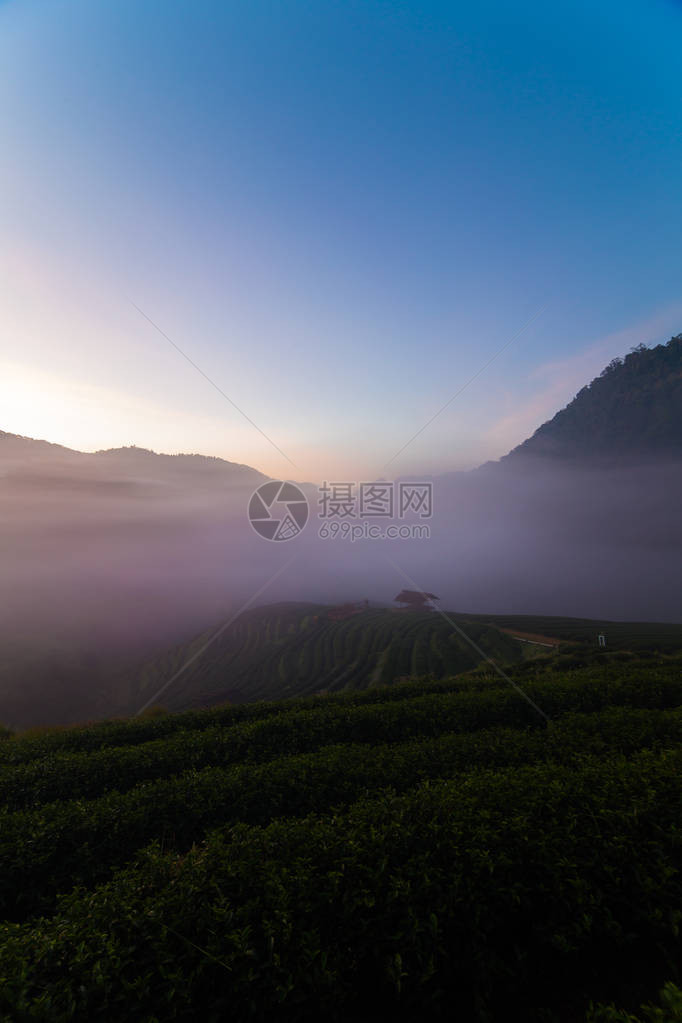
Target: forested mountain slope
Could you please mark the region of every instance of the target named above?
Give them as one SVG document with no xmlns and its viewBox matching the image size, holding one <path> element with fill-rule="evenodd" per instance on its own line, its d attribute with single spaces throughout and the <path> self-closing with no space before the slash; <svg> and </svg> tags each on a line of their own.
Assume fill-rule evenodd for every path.
<svg viewBox="0 0 682 1023">
<path fill-rule="evenodd" d="M 584 460 L 621 460 L 630 458 L 682 456 L 682 333 L 666 343 L 650 349 L 641 345 L 623 359 L 614 359 L 596 379 L 582 389 L 570 404 L 545 423 L 527 440 L 512 451 L 503 461 L 513 460 L 521 456 Z"/>
</svg>

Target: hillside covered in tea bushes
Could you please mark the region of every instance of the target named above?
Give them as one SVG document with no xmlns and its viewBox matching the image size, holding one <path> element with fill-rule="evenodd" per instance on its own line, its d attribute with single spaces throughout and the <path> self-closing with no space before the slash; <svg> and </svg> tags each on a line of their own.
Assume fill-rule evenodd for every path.
<svg viewBox="0 0 682 1023">
<path fill-rule="evenodd" d="M 444 616 L 428 611 L 401 611 L 388 607 L 364 607 L 360 602 L 355 613 L 319 603 L 283 602 L 247 610 L 213 639 L 216 629 L 208 630 L 152 659 L 139 671 L 120 679 L 124 713 L 135 713 L 163 686 L 161 704 L 175 712 L 227 701 L 232 703 L 285 699 L 393 684 L 396 679 L 427 675 L 442 679 L 473 669 L 487 658 L 508 669 L 527 658 L 545 655 L 553 644 L 573 644 L 570 660 L 588 662 L 597 648 L 597 635 L 605 633 L 609 650 L 682 651 L 682 623 L 626 622 L 534 615 L 490 615 L 449 612 Z M 536 638 L 542 643 L 519 643 L 515 635 Z M 173 677 L 172 686 L 164 686 Z"/>
<path fill-rule="evenodd" d="M 439 1019 L 558 1021 L 625 1019 L 597 1006 L 610 1003 L 635 1013 L 667 983 L 679 983 L 682 894 L 679 780 L 682 772 L 682 662 L 677 654 L 656 657 L 623 653 L 603 654 L 586 667 L 562 671 L 557 660 L 519 663 L 510 682 L 478 671 L 447 681 L 420 680 L 333 695 L 151 716 L 16 736 L 0 742 L 0 1012 L 3 1021 L 301 1020 Z"/>
</svg>

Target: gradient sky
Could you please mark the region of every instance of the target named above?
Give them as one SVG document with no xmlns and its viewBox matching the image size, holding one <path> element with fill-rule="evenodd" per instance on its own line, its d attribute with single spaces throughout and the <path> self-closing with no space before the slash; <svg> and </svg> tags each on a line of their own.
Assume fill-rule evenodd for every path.
<svg viewBox="0 0 682 1023">
<path fill-rule="evenodd" d="M 452 3 L 355 0 L 221 3 L 136 0 L 13 0 L 0 4 L 0 288 L 0 428 L 89 450 L 131 444 L 167 451 L 198 451 L 253 465 L 272 475 L 311 480 L 371 476 L 533 317 L 532 322 L 390 466 L 394 474 L 466 468 L 503 454 L 562 406 L 611 359 L 639 342 L 657 343 L 682 330 L 680 239 L 682 235 L 682 5 L 666 0 Z M 139 315 L 134 302 L 297 464 L 295 470 Z"/>
</svg>

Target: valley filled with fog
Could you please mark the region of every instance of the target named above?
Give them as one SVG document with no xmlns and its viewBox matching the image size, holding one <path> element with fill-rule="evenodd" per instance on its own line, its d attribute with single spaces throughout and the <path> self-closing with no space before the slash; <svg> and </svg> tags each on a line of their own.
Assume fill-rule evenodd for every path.
<svg viewBox="0 0 682 1023">
<path fill-rule="evenodd" d="M 328 603 L 365 599 L 388 606 L 407 582 L 438 595 L 441 608 L 462 613 L 541 614 L 626 620 L 675 621 L 682 619 L 682 588 L 678 582 L 682 551 L 677 517 L 682 497 L 682 463 L 669 458 L 585 464 L 519 455 L 470 471 L 433 478 L 433 516 L 427 521 L 431 538 L 383 540 L 319 539 L 318 488 L 304 484 L 311 514 L 303 533 L 287 542 L 268 542 L 255 533 L 246 517 L 249 498 L 265 476 L 245 466 L 196 456 L 161 456 L 135 449 L 86 455 L 5 435 L 0 445 L 1 519 L 0 635 L 5 653 L 0 680 L 0 719 L 23 724 L 36 720 L 78 720 L 113 710 L 118 680 L 148 657 L 223 622 L 245 605 L 301 600 Z"/>
</svg>

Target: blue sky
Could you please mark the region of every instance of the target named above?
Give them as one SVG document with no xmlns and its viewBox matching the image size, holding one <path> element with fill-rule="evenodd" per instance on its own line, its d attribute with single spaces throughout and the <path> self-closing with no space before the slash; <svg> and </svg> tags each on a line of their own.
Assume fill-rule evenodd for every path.
<svg viewBox="0 0 682 1023">
<path fill-rule="evenodd" d="M 668 1 L 538 3 L 259 2 L 238 3 L 53 0 L 14 0 L 0 5 L 0 207 L 1 215 L 0 428 L 88 449 L 133 443 L 166 451 L 198 451 L 252 464 L 272 475 L 311 479 L 372 475 L 533 317 L 532 322 L 391 465 L 395 473 L 466 468 L 505 453 L 563 405 L 612 358 L 640 341 L 659 342 L 682 330 L 679 241 L 682 227 L 682 5 Z M 297 464 L 295 470 L 133 308 L 133 301 Z"/>
</svg>

